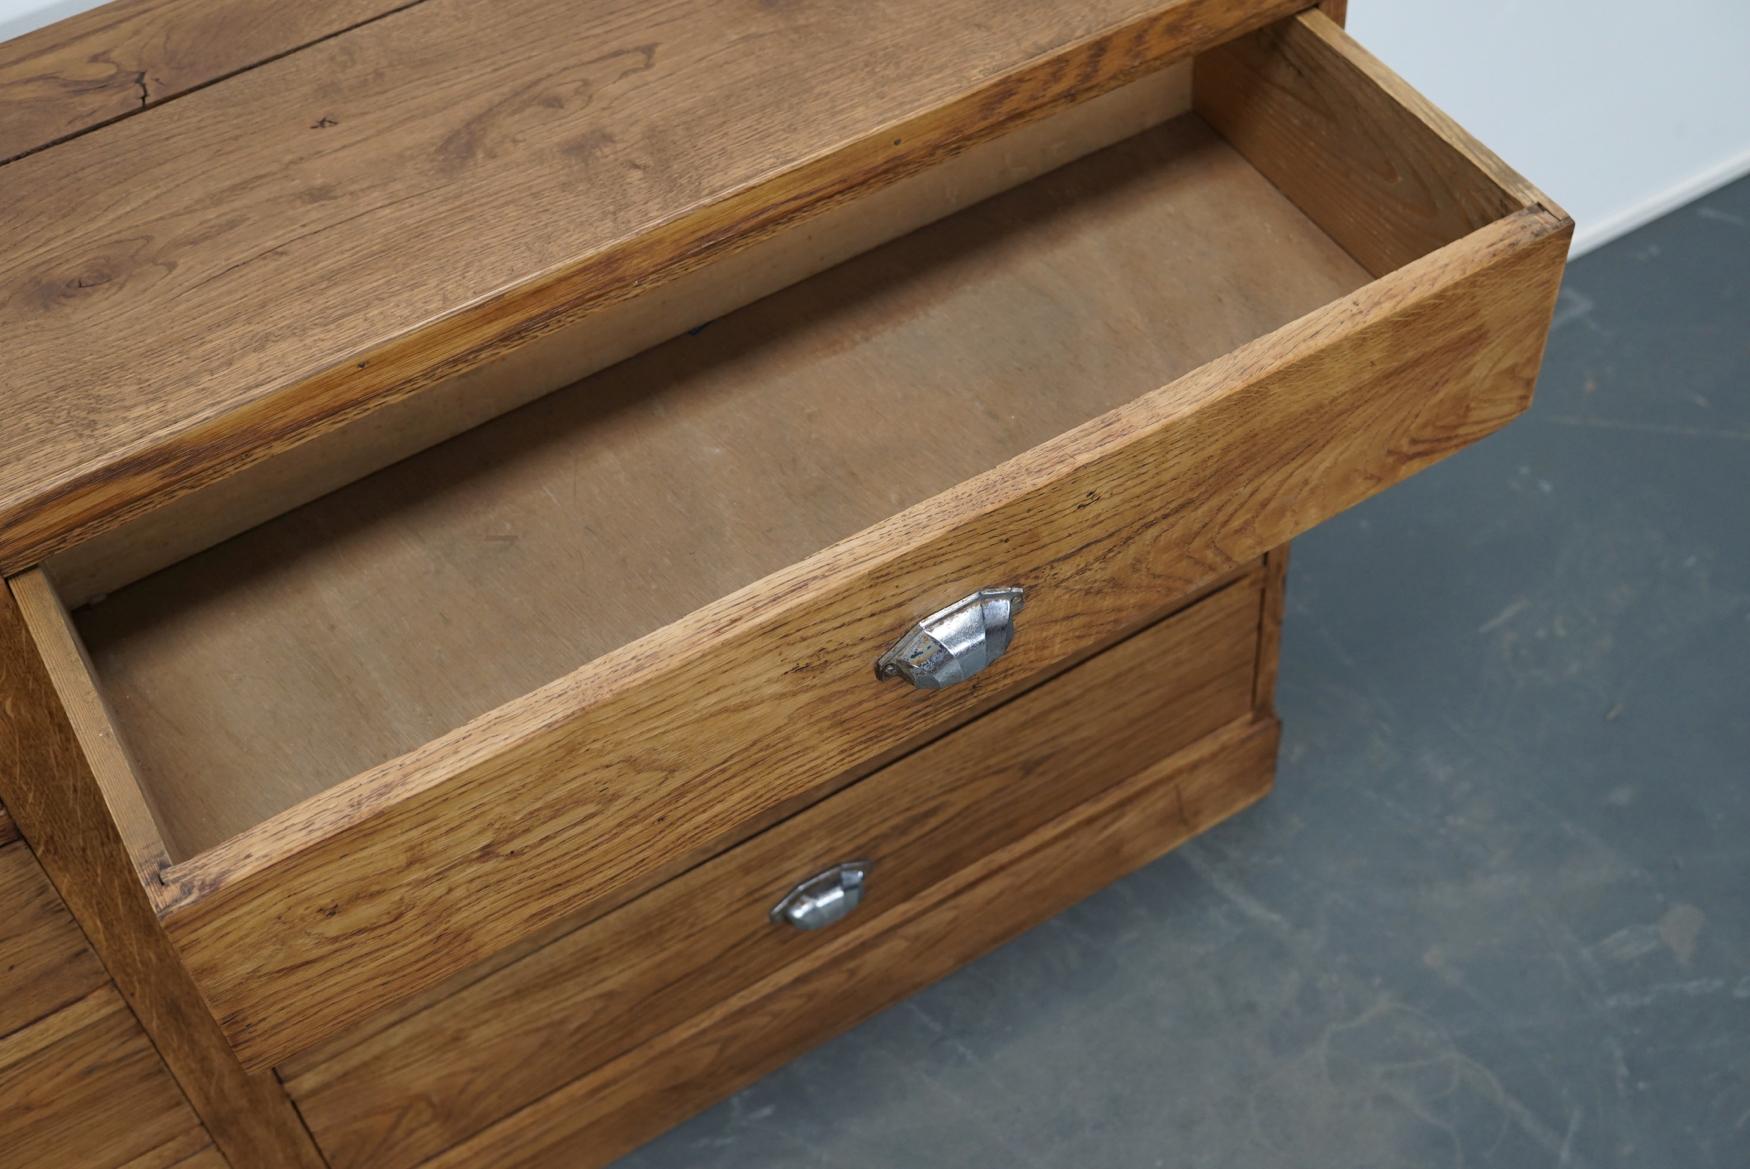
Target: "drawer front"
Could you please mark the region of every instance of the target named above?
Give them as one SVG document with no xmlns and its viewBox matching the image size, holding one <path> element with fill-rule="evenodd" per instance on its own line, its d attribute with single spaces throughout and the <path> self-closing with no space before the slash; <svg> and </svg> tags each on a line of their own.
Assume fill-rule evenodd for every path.
<svg viewBox="0 0 1750 1169">
<path fill-rule="evenodd" d="M 1250 714 L 1264 581 L 1256 568 L 1241 579 L 683 876 L 416 1014 L 290 1071 L 288 1088 L 335 1169 L 394 1169 L 411 1166 L 818 949 L 850 924 L 878 918 L 1124 778 Z M 872 862 L 862 901 L 841 925 L 809 932 L 769 920 L 766 912 L 789 888 L 811 875 L 848 860 Z"/>
<path fill-rule="evenodd" d="M 1260 798 L 1270 787 L 1277 739 L 1274 720 L 1263 720 L 1218 733 L 1109 789 L 1078 809 L 990 856 L 928 893 L 857 930 L 846 931 L 784 970 L 657 1039 L 585 1075 L 427 1162 L 426 1169 L 596 1169 L 889 1004 L 938 980 L 979 955 L 1080 900 Z"/>
<path fill-rule="evenodd" d="M 1528 405 L 1567 237 L 1540 213 L 1527 212 L 1480 231 L 1474 245 L 1412 265 L 1378 281 L 1329 315 L 1316 314 L 1021 458 L 630 646 L 565 679 L 172 870 L 164 922 L 247 1067 L 271 1063 L 567 916 L 619 904 L 828 791 L 872 756 L 899 751 L 965 716 L 987 693 L 1131 628 L 1162 605 L 1506 423 Z M 1010 653 L 969 685 L 929 694 L 874 680 L 873 661 L 916 619 L 981 587 L 1020 584 L 1029 594 Z"/>
</svg>

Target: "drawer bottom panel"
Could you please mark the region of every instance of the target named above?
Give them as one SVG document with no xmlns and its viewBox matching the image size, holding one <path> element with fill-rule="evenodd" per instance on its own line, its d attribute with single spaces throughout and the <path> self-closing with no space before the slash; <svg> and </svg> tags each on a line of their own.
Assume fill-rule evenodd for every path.
<svg viewBox="0 0 1750 1169">
<path fill-rule="evenodd" d="M 427 1169 L 590 1169 L 607 1163 L 824 1041 L 1066 908 L 1261 798 L 1271 788 L 1278 731 L 1274 718 L 1237 723 L 1129 778 L 1061 818 L 988 856 L 932 890 L 815 950 L 808 957 L 486 1129 L 427 1163 Z"/>
</svg>

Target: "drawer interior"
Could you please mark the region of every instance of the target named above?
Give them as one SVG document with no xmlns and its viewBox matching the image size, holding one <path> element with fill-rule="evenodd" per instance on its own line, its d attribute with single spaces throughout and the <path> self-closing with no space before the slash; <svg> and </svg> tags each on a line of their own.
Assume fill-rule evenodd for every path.
<svg viewBox="0 0 1750 1169">
<path fill-rule="evenodd" d="M 1425 111 L 1369 105 L 1369 79 L 1347 58 L 1292 59 L 1298 44 L 1259 36 L 1196 61 L 1194 111 L 1162 105 L 1160 124 L 796 284 L 120 588 L 71 613 L 98 696 L 140 789 L 141 810 L 173 863 L 192 857 L 349 778 L 417 747 L 649 633 L 1163 385 L 1520 206 L 1495 177 L 1447 141 Z"/>
<path fill-rule="evenodd" d="M 615 648 L 1106 411 L 1366 282 L 1366 272 L 1193 113 L 887 245 L 409 459 L 128 587 L 73 614 L 164 828 L 173 860 L 201 850 L 329 785 L 422 744 Z"/>
</svg>

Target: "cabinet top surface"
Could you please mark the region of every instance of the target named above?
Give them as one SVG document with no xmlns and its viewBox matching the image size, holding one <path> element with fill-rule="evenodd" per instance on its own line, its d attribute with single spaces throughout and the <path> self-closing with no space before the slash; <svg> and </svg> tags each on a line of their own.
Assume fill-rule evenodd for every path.
<svg viewBox="0 0 1750 1169">
<path fill-rule="evenodd" d="M 726 239 L 757 232 L 775 205 L 832 199 L 888 169 L 922 166 L 902 134 L 937 133 L 936 150 L 951 149 L 952 121 L 971 119 L 988 128 L 1158 61 L 1172 44 L 1194 47 L 1239 22 L 1254 23 L 1291 6 L 1270 0 L 938 0 L 925 8 L 900 0 L 841 5 L 815 0 L 424 1 L 1 167 L 0 385 L 0 570 L 15 571 L 157 496 L 195 486 L 432 381 L 537 333 L 605 287 L 626 296 L 660 264 L 693 262 Z M 1078 58 L 1085 77 L 1030 68 L 1105 37 L 1111 43 Z"/>
</svg>

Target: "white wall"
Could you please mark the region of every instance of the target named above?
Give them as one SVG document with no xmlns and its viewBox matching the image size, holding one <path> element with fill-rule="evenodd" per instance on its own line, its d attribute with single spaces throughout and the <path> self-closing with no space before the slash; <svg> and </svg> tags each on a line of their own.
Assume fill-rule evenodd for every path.
<svg viewBox="0 0 1750 1169">
<path fill-rule="evenodd" d="M 1750 170 L 1750 0 L 1351 0 L 1350 29 L 1354 35 L 1564 206 L 1577 219 L 1576 253 L 1596 245 Z M 96 4 L 90 0 L 0 0 L 0 40 Z"/>
<path fill-rule="evenodd" d="M 0 0 L 0 41 L 16 37 L 23 33 L 81 11 L 96 7 L 101 0 Z"/>
<path fill-rule="evenodd" d="M 1349 32 L 1556 200 L 1576 219 L 1575 253 L 1588 250 L 1750 170 L 1750 0 L 1350 0 Z"/>
</svg>

